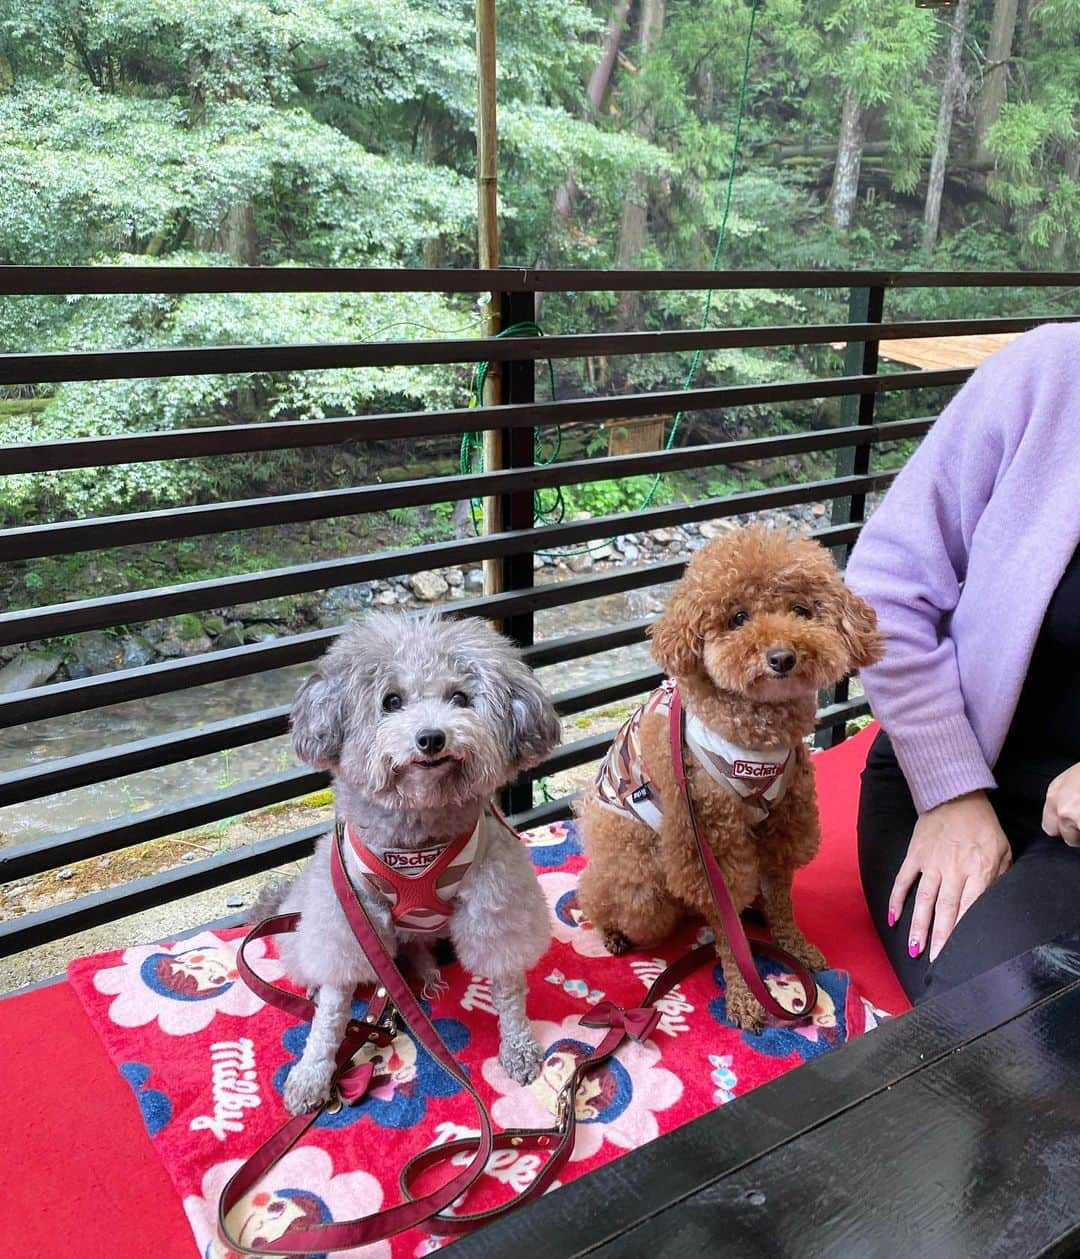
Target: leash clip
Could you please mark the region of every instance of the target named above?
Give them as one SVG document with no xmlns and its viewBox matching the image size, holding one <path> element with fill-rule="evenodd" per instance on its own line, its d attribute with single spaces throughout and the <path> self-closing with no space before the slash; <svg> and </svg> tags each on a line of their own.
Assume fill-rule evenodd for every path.
<svg viewBox="0 0 1080 1259">
<path fill-rule="evenodd" d="M 561 1088 L 557 1098 L 556 1122 L 560 1128 L 564 1127 L 567 1120 L 570 1108 L 576 1098 L 576 1093 L 579 1082 L 575 1077 Z"/>
</svg>

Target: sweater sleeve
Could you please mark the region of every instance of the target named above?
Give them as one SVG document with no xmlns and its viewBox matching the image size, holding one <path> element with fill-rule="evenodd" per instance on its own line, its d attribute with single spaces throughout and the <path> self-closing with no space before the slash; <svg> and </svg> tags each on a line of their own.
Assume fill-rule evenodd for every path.
<svg viewBox="0 0 1080 1259">
<path fill-rule="evenodd" d="M 862 672 L 863 683 L 874 712 L 889 736 L 919 813 L 970 791 L 996 785 L 966 712 L 955 647 L 947 626 L 965 578 L 972 536 L 1025 419 L 1027 359 L 1015 343 L 980 366 L 948 406 L 899 475 L 861 533 L 846 571 L 849 585 L 876 609 L 887 652 L 882 662 Z"/>
</svg>

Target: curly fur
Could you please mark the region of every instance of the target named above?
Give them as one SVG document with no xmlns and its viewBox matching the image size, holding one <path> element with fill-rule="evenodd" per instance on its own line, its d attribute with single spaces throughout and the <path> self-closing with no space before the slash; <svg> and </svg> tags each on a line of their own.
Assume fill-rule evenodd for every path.
<svg viewBox="0 0 1080 1259">
<path fill-rule="evenodd" d="M 523 845 L 484 809 L 494 791 L 537 762 L 559 741 L 559 723 L 552 705 L 511 644 L 483 621 L 378 613 L 344 631 L 301 687 L 292 710 L 292 741 L 299 758 L 333 773 L 337 815 L 363 830 L 372 851 L 420 846 L 482 826 L 476 859 L 460 885 L 448 929 L 458 958 L 468 970 L 491 978 L 502 1043 L 500 1058 L 509 1074 L 523 1084 L 534 1077 L 543 1058 L 525 1013 L 525 973 L 545 953 L 551 938 L 546 904 Z M 284 1101 L 294 1114 L 315 1107 L 327 1097 L 355 986 L 374 982 L 375 976 L 350 929 L 330 884 L 328 836 L 288 891 L 271 890 L 259 905 L 302 914 L 298 931 L 282 939 L 281 956 L 290 977 L 318 994 L 316 1014 L 305 1052 L 288 1077 Z M 393 926 L 387 903 L 372 894 L 360 877 L 353 853 L 346 851 L 352 878 L 390 954 L 403 954 L 430 996 L 441 988 L 438 969 L 425 938 Z M 446 742 L 438 758 L 425 755 L 417 741 L 420 730 L 441 730 Z M 388 712 L 387 695 L 397 697 Z"/>
<path fill-rule="evenodd" d="M 740 746 L 761 749 L 793 748 L 797 761 L 786 792 L 767 818 L 756 826 L 744 801 L 687 759 L 687 776 L 700 826 L 716 856 L 737 909 L 742 912 L 760 896 L 775 941 L 814 970 L 825 965 L 821 954 L 799 931 L 791 911 L 793 873 L 813 857 L 820 841 L 814 781 L 805 739 L 814 729 L 818 690 L 881 658 L 882 648 L 873 610 L 845 587 L 828 553 L 813 541 L 756 524 L 715 541 L 695 555 L 652 632 L 654 659 L 678 683 L 685 707 L 709 727 Z M 641 721 L 642 752 L 665 806 L 660 833 L 587 797 L 581 815 L 588 864 L 580 879 L 579 902 L 612 951 L 653 947 L 667 937 L 688 913 L 702 914 L 714 931 L 725 978 L 727 1010 L 737 1025 L 760 1029 L 765 1013 L 742 979 L 714 910 L 685 810 L 679 807 L 665 717 L 652 715 Z M 795 654 L 795 665 L 781 676 L 768 660 L 777 650 Z"/>
</svg>

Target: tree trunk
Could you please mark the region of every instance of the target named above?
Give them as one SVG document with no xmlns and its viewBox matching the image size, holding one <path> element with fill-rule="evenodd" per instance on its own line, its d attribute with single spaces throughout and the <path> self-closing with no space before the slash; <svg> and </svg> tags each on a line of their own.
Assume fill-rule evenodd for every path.
<svg viewBox="0 0 1080 1259">
<path fill-rule="evenodd" d="M 425 112 L 420 124 L 420 136 L 424 166 L 429 168 L 437 165 L 442 152 L 439 139 L 440 130 L 430 110 L 425 103 Z M 446 266 L 446 246 L 442 236 L 436 234 L 424 240 L 422 255 L 423 268 L 436 269 Z"/>
<path fill-rule="evenodd" d="M 258 260 L 257 237 L 255 226 L 254 209 L 250 202 L 230 205 L 216 229 L 203 229 L 193 233 L 195 247 L 200 250 L 225 254 L 240 265 L 253 266 Z"/>
<path fill-rule="evenodd" d="M 1080 180 L 1080 139 L 1072 142 L 1067 148 L 1062 168 L 1062 177 L 1074 181 Z M 1059 264 L 1063 262 L 1066 256 L 1069 234 L 1065 229 L 1056 235 L 1052 247 L 1052 257 L 1055 263 Z M 1080 113 L 1075 120 L 1075 125 L 1080 129 Z"/>
<path fill-rule="evenodd" d="M 631 0 L 616 0 L 603 39 L 600 58 L 591 75 L 586 88 L 586 108 L 584 114 L 586 118 L 593 117 L 600 111 L 618 55 L 619 46 L 631 5 Z M 576 192 L 576 182 L 573 172 L 570 172 L 556 194 L 554 202 L 554 222 L 565 227 L 569 225 L 573 199 Z M 549 265 L 553 241 L 550 234 L 545 249 L 536 262 L 542 268 Z M 536 320 L 540 321 L 545 295 L 542 291 L 536 294 Z"/>
<path fill-rule="evenodd" d="M 973 143 L 973 157 L 976 162 L 987 162 L 993 159 L 985 141 L 989 130 L 998 121 L 1006 96 L 1009 63 L 1016 25 L 1018 0 L 995 0 L 988 52 L 988 61 L 976 106 Z"/>
<path fill-rule="evenodd" d="M 846 231 L 850 227 L 858 192 L 859 178 L 865 135 L 865 108 L 854 95 L 847 95 L 844 101 L 833 181 L 829 196 L 833 226 Z"/>
<path fill-rule="evenodd" d="M 649 198 L 649 184 L 646 175 L 636 174 L 628 194 L 621 221 L 616 256 L 616 267 L 620 269 L 633 269 L 638 264 L 645 239 Z M 642 0 L 639 28 L 639 43 L 644 59 L 653 51 L 664 26 L 666 0 Z M 618 326 L 623 329 L 639 327 L 641 319 L 641 295 L 636 292 L 623 292 L 618 301 Z M 644 109 L 634 131 L 644 139 L 652 139 L 654 122 L 651 110 Z"/>
<path fill-rule="evenodd" d="M 960 0 L 955 14 L 939 108 L 936 137 L 930 169 L 928 188 L 924 212 L 923 237 L 924 248 L 931 254 L 936 246 L 939 231 L 941 206 L 954 114 L 962 79 L 963 48 L 969 14 L 969 0 Z"/>
</svg>

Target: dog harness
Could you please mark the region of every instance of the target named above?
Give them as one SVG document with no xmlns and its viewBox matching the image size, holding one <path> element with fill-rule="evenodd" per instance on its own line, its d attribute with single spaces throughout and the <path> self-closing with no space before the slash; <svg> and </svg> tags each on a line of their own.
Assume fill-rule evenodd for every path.
<svg viewBox="0 0 1080 1259">
<path fill-rule="evenodd" d="M 421 849 L 388 848 L 377 854 L 363 841 L 362 834 L 350 824 L 345 825 L 346 838 L 360 866 L 360 873 L 365 883 L 376 895 L 389 903 L 394 924 L 403 929 L 422 934 L 433 934 L 443 930 L 453 914 L 453 900 L 462 881 L 475 860 L 482 816 L 474 828 L 448 841 L 434 842 Z"/>
<path fill-rule="evenodd" d="M 786 791 L 795 763 L 794 751 L 779 749 L 763 750 L 742 748 L 723 738 L 693 715 L 686 714 L 685 741 L 695 760 L 715 782 L 733 791 L 746 802 L 755 825 L 765 820 Z M 676 683 L 668 678 L 622 726 L 598 771 L 595 783 L 595 797 L 600 804 L 624 815 L 629 814 L 659 832 L 664 807 L 641 747 L 640 722 L 645 715 L 669 716 Z"/>
</svg>

